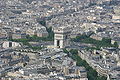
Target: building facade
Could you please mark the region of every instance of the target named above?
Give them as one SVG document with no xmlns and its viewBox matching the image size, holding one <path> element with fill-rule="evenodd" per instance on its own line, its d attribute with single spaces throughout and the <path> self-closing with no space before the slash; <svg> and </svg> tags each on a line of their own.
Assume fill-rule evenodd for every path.
<svg viewBox="0 0 120 80">
<path fill-rule="evenodd" d="M 65 48 L 63 47 L 69 46 L 70 42 L 69 43 L 70 37 L 70 32 L 71 32 L 70 28 L 66 27 L 61 27 L 54 29 L 54 46 L 58 48 Z"/>
</svg>

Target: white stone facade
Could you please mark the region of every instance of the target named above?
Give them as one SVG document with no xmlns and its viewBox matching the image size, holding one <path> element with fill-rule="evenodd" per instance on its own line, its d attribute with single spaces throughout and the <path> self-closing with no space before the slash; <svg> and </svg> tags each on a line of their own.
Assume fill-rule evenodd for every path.
<svg viewBox="0 0 120 80">
<path fill-rule="evenodd" d="M 54 36 L 54 46 L 58 48 L 63 48 L 67 46 L 69 46 L 70 42 L 69 44 L 70 36 L 70 28 L 65 27 L 67 28 L 63 27 L 58 27 L 60 28 L 56 28 L 54 31 L 55 35 Z"/>
</svg>

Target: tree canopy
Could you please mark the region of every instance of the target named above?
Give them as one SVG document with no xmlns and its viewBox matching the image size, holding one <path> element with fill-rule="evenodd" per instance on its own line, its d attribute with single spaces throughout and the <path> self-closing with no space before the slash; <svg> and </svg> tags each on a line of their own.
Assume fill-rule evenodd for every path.
<svg viewBox="0 0 120 80">
<path fill-rule="evenodd" d="M 75 49 L 71 49 L 70 51 L 72 55 L 70 57 L 77 62 L 76 65 L 79 66 L 84 66 L 86 68 L 87 72 L 87 74 L 88 80 L 107 80 L 107 78 L 103 76 L 98 76 L 98 72 L 91 67 L 89 65 L 86 61 L 81 59 L 78 55 L 78 51 Z"/>
</svg>

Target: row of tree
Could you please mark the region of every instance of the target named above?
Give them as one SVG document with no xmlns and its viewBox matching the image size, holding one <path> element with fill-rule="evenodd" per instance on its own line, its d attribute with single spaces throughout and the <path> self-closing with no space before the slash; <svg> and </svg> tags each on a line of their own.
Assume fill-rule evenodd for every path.
<svg viewBox="0 0 120 80">
<path fill-rule="evenodd" d="M 75 36 L 77 37 L 71 40 L 75 42 L 80 42 L 84 43 L 91 44 L 95 45 L 97 49 L 100 49 L 102 47 L 113 47 L 118 48 L 118 46 L 119 46 L 117 42 L 116 42 L 113 44 L 111 44 L 111 39 L 109 38 L 104 38 L 101 40 L 96 40 L 89 37 L 91 36 L 83 35 L 78 35 L 80 36 Z"/>
<path fill-rule="evenodd" d="M 87 72 L 87 76 L 89 80 L 107 80 L 107 78 L 103 76 L 98 76 L 98 72 L 91 67 L 89 65 L 86 61 L 81 59 L 78 55 L 78 50 L 76 49 L 72 49 L 69 51 L 68 51 L 65 49 L 63 49 L 64 52 L 68 54 L 70 53 L 72 54 L 68 56 L 70 57 L 77 62 L 76 65 L 79 66 L 84 66 L 86 68 Z"/>
<path fill-rule="evenodd" d="M 40 46 L 34 47 L 28 43 L 31 41 L 37 42 L 44 41 L 53 41 L 54 39 L 54 32 L 52 31 L 52 27 L 49 28 L 46 28 L 48 32 L 48 36 L 46 37 L 38 37 L 35 35 L 31 37 L 32 36 L 27 35 L 25 39 L 11 39 L 10 41 L 20 42 L 24 44 L 22 45 L 26 45 L 30 48 L 34 50 L 39 50 L 43 48 Z"/>
</svg>

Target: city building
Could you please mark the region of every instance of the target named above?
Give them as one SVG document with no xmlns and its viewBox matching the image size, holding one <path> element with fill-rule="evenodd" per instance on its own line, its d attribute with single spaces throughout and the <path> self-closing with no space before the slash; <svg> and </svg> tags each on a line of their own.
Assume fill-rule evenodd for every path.
<svg viewBox="0 0 120 80">
<path fill-rule="evenodd" d="M 2 47 L 5 48 L 14 48 L 21 47 L 20 43 L 9 41 L 5 41 L 2 43 Z"/>
</svg>

